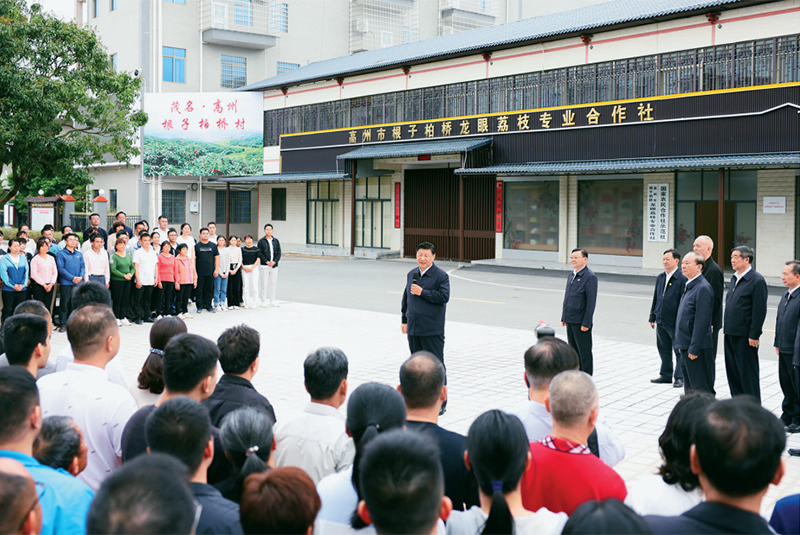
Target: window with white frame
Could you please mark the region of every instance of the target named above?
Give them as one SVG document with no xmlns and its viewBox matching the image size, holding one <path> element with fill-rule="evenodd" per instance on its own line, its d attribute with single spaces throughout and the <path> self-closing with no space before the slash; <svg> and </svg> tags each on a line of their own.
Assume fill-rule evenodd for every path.
<svg viewBox="0 0 800 535">
<path fill-rule="evenodd" d="M 288 4 L 279 2 L 270 2 L 269 5 L 270 32 L 281 32 L 285 33 L 288 32 Z"/>
<path fill-rule="evenodd" d="M 291 63 L 278 61 L 277 64 L 277 74 L 279 74 L 291 71 L 297 69 L 300 65 L 295 63 Z"/>
<path fill-rule="evenodd" d="M 221 55 L 221 87 L 232 89 L 243 87 L 247 82 L 247 66 L 245 57 L 241 57 L 225 55 Z"/>
</svg>

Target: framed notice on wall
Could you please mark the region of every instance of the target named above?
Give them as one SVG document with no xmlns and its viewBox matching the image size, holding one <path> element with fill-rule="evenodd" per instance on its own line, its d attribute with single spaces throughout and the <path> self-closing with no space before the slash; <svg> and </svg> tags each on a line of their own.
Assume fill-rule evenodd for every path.
<svg viewBox="0 0 800 535">
<path fill-rule="evenodd" d="M 653 242 L 668 242 L 668 227 L 669 223 L 668 219 L 669 209 L 669 184 L 648 184 L 647 195 L 647 219 L 648 223 L 647 236 L 648 241 Z"/>
<path fill-rule="evenodd" d="M 54 225 L 55 221 L 55 208 L 51 206 L 32 206 L 30 209 L 30 217 L 31 215 L 30 228 L 39 230 L 47 224 Z"/>
</svg>

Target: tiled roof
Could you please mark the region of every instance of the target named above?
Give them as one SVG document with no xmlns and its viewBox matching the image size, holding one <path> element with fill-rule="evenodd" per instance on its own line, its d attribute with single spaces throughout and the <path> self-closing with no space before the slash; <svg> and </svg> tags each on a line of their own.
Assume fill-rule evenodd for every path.
<svg viewBox="0 0 800 535">
<path fill-rule="evenodd" d="M 237 91 L 260 90 L 292 86 L 302 83 L 329 79 L 392 67 L 429 61 L 435 58 L 460 55 L 496 49 L 509 48 L 529 42 L 541 41 L 567 34 L 577 34 L 611 26 L 650 21 L 682 14 L 741 4 L 751 4 L 753 0 L 612 0 L 612 1 L 571 10 L 409 43 L 316 62 L 243 87 Z"/>
<path fill-rule="evenodd" d="M 371 145 L 367 145 L 336 157 L 340 160 L 410 157 L 425 154 L 449 154 L 466 152 L 491 143 L 491 138 L 464 138 L 462 139 L 442 140 Z"/>
</svg>

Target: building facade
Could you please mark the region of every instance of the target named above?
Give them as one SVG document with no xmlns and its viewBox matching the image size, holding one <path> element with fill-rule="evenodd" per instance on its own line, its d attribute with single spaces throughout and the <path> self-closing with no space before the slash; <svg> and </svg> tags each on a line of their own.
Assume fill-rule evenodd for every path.
<svg viewBox="0 0 800 535">
<path fill-rule="evenodd" d="M 566 262 L 572 248 L 585 247 L 595 263 L 659 269 L 663 251 L 674 246 L 686 253 L 696 235 L 709 234 L 719 243 L 715 255 L 727 263 L 732 247 L 743 244 L 754 247 L 760 271 L 777 277 L 785 261 L 796 256 L 800 105 L 800 1 L 665 1 L 645 12 L 637 1 L 621 0 L 436 39 L 320 63 L 243 88 L 263 92 L 265 109 L 265 176 L 251 181 L 259 184 L 259 222 L 272 221 L 287 250 L 372 256 L 383 254 L 412 255 L 416 244 L 425 238 L 438 243 L 442 257 L 463 260 L 494 258 Z"/>
</svg>

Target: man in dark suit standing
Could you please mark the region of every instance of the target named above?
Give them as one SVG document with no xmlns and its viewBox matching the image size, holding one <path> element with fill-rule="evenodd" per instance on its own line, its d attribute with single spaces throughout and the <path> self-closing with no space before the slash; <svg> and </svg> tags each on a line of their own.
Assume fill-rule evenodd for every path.
<svg viewBox="0 0 800 535">
<path fill-rule="evenodd" d="M 420 351 L 427 351 L 433 354 L 444 364 L 444 340 L 446 304 L 449 300 L 450 291 L 449 276 L 435 264 L 436 246 L 429 242 L 421 242 L 416 249 L 416 256 L 418 267 L 410 271 L 407 276 L 407 284 L 403 294 L 401 308 L 402 320 L 401 331 L 407 335 L 411 355 Z M 446 399 L 439 414 L 445 414 Z"/>
<path fill-rule="evenodd" d="M 731 279 L 727 296 L 724 318 L 725 362 L 728 380 L 732 396 L 748 394 L 761 401 L 759 375 L 758 345 L 766 315 L 768 290 L 764 278 L 751 267 L 754 257 L 753 250 L 746 246 L 739 246 L 734 248 L 731 254 L 731 264 L 736 273 Z"/>
<path fill-rule="evenodd" d="M 800 320 L 800 292 L 797 291 L 800 286 L 800 262 L 796 260 L 787 261 L 782 271 L 782 280 L 788 290 L 782 297 L 778 306 L 775 333 L 774 347 L 779 357 L 779 381 L 784 397 L 782 405 L 782 414 L 781 419 L 786 427 L 787 432 L 800 432 L 800 403 L 798 399 L 798 386 L 793 363 L 798 327 Z"/>
<path fill-rule="evenodd" d="M 703 235 L 696 238 L 693 245 L 693 251 L 702 255 L 705 263 L 702 273 L 704 277 L 710 284 L 714 292 L 713 301 L 712 336 L 713 343 L 712 358 L 715 364 L 717 356 L 719 333 L 722 328 L 723 322 L 722 304 L 724 293 L 724 277 L 723 272 L 719 265 L 715 262 L 712 256 L 714 245 L 713 241 L 709 236 Z M 712 387 L 711 394 L 717 395 L 713 389 L 716 373 L 716 365 L 714 364 L 712 371 Z"/>
<path fill-rule="evenodd" d="M 580 360 L 580 371 L 593 375 L 592 334 L 593 316 L 596 304 L 598 284 L 596 275 L 587 267 L 588 253 L 585 249 L 577 248 L 571 251 L 570 261 L 574 271 L 569 275 L 563 303 L 561 322 L 567 328 L 568 342 L 578 353 Z"/>
<path fill-rule="evenodd" d="M 671 383 L 673 378 L 673 371 L 672 354 L 675 353 L 674 388 L 683 388 L 683 369 L 680 351 L 674 348 L 673 342 L 675 330 L 675 322 L 686 279 L 679 269 L 680 255 L 676 249 L 671 249 L 664 252 L 662 261 L 665 271 L 658 275 L 649 318 L 650 327 L 656 329 L 657 341 L 657 348 L 661 358 L 660 377 L 651 380 L 651 383 Z"/>
<path fill-rule="evenodd" d="M 684 384 L 685 392 L 698 391 L 713 393 L 713 375 L 714 361 L 711 354 L 713 345 L 711 330 L 712 320 L 713 290 L 707 280 L 701 276 L 704 260 L 700 253 L 690 252 L 683 256 L 681 265 L 682 271 L 687 280 L 677 314 L 674 341 L 674 347 L 680 351 L 684 372 Z"/>
</svg>

